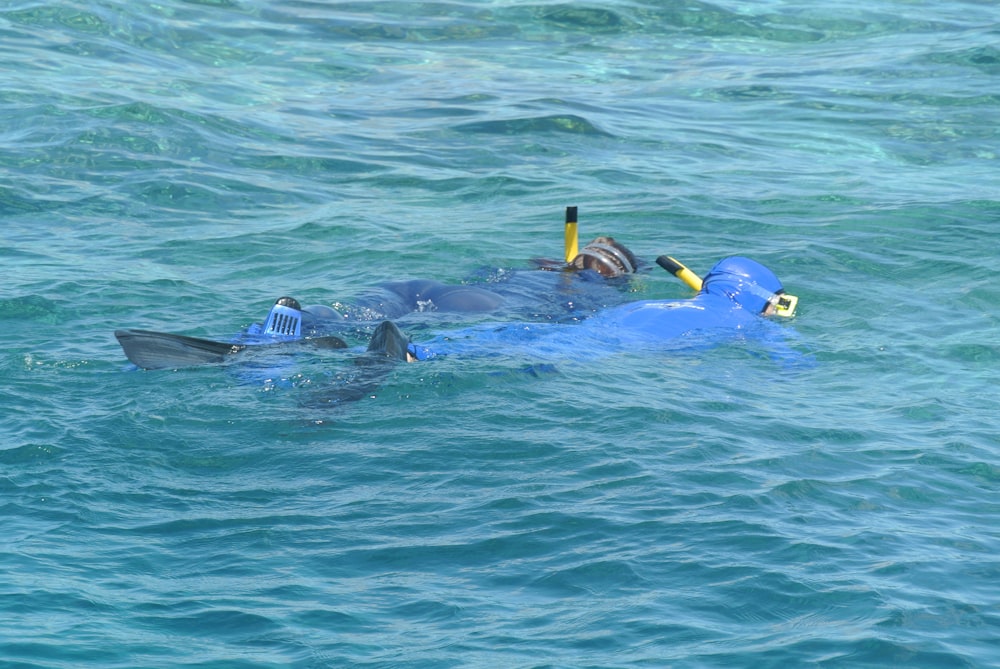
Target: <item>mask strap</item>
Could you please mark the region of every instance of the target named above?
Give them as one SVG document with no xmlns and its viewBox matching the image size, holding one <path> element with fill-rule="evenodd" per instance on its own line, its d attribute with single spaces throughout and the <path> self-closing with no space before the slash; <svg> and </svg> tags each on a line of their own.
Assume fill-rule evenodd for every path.
<svg viewBox="0 0 1000 669">
<path fill-rule="evenodd" d="M 784 317 L 789 317 L 793 316 L 798 302 L 798 298 L 792 295 L 786 294 L 783 289 L 779 292 L 772 292 L 765 289 L 755 283 L 742 283 L 743 289 L 752 294 L 765 300 L 766 304 L 764 310 L 769 306 L 774 305 L 776 315 Z"/>
</svg>

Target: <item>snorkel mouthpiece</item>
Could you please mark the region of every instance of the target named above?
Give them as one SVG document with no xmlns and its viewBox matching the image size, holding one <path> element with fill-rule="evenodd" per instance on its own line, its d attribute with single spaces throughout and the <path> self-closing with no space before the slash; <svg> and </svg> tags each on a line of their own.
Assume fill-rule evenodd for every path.
<svg viewBox="0 0 1000 669">
<path fill-rule="evenodd" d="M 301 336 L 302 314 L 300 304 L 292 297 L 282 297 L 277 300 L 271 310 L 265 323 L 263 333 L 269 335 L 296 337 Z"/>
</svg>

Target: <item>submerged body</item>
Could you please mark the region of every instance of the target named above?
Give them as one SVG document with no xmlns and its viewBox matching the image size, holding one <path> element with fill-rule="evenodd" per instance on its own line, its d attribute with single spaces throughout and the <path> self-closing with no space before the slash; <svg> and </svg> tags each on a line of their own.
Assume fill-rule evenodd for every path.
<svg viewBox="0 0 1000 669">
<path fill-rule="evenodd" d="M 731 257 L 719 262 L 704 278 L 701 290 L 695 298 L 680 300 L 650 300 L 631 302 L 608 308 L 578 323 L 566 324 L 523 322 L 483 325 L 443 334 L 420 345 L 411 346 L 411 356 L 420 359 L 443 355 L 491 354 L 520 352 L 542 357 L 587 358 L 635 348 L 665 347 L 673 349 L 686 345 L 709 345 L 722 339 L 746 336 L 773 337 L 775 331 L 763 317 L 784 292 L 781 283 L 769 269 L 747 258 Z"/>
<path fill-rule="evenodd" d="M 590 271 L 547 272 L 529 271 L 492 272 L 486 283 L 466 284 L 447 284 L 431 280 L 393 281 L 381 285 L 380 290 L 367 293 L 349 305 L 336 305 L 346 318 L 372 320 L 397 319 L 411 312 L 490 313 L 555 320 L 576 314 L 592 312 L 627 300 L 629 282 L 627 278 L 615 277 L 609 279 Z"/>
<path fill-rule="evenodd" d="M 703 345 L 716 342 L 720 334 L 735 336 L 760 323 L 747 313 L 734 310 L 730 313 L 722 314 L 712 309 L 707 300 L 697 300 L 697 303 L 656 301 L 631 303 L 613 308 L 575 324 L 559 324 L 526 322 L 482 325 L 442 335 L 414 347 L 414 354 L 419 359 L 443 355 L 508 355 L 521 354 L 542 358 L 586 359 L 628 350 L 660 346 L 672 349 L 685 345 Z"/>
<path fill-rule="evenodd" d="M 504 319 L 557 320 L 584 317 L 599 310 L 626 301 L 630 286 L 629 276 L 637 271 L 639 262 L 629 249 L 610 237 L 597 237 L 581 250 L 571 262 L 535 259 L 536 270 L 484 270 L 460 285 L 425 279 L 388 281 L 364 292 L 351 300 L 325 305 L 311 305 L 302 310 L 306 332 L 318 333 L 338 322 L 352 323 L 403 319 L 410 314 L 431 312 L 488 314 Z"/>
</svg>

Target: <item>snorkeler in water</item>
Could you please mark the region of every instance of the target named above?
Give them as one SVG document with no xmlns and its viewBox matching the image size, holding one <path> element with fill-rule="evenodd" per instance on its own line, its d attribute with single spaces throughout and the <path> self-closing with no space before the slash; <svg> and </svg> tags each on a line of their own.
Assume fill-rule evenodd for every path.
<svg viewBox="0 0 1000 669">
<path fill-rule="evenodd" d="M 569 314 L 589 312 L 622 302 L 628 289 L 627 277 L 636 273 L 641 263 L 631 251 L 612 237 L 600 236 L 586 245 L 567 262 L 539 259 L 531 261 L 539 269 L 548 271 L 506 271 L 493 276 L 487 283 L 448 284 L 433 280 L 411 280 L 386 282 L 346 303 L 308 306 L 302 309 L 303 327 L 307 333 L 321 331 L 336 322 L 380 321 L 386 319 L 398 319 L 414 312 L 485 313 L 493 312 L 503 316 L 559 319 Z"/>
<path fill-rule="evenodd" d="M 507 322 L 483 324 L 442 334 L 419 346 L 408 342 L 403 355 L 399 346 L 379 344 L 404 337 L 395 322 L 384 320 L 369 345 L 368 353 L 387 353 L 398 359 L 421 360 L 438 355 L 483 353 L 498 349 L 508 352 L 521 349 L 535 354 L 582 357 L 584 351 L 612 351 L 671 342 L 697 342 L 728 337 L 752 335 L 762 318 L 773 315 L 792 316 L 798 299 L 786 293 L 774 272 L 747 257 L 733 256 L 721 260 L 700 280 L 674 260 L 668 269 L 678 275 L 688 272 L 687 281 L 700 290 L 695 297 L 681 300 L 645 300 L 622 303 L 571 323 L 541 322 Z M 141 368 L 155 369 L 221 361 L 250 347 L 293 343 L 323 349 L 348 348 L 344 340 L 330 334 L 306 336 L 307 313 L 293 297 L 279 297 L 263 324 L 255 324 L 231 342 L 225 343 L 141 330 L 120 330 L 115 333 L 129 360 Z M 662 256 L 658 262 L 667 267 Z"/>
<path fill-rule="evenodd" d="M 485 324 L 442 334 L 420 345 L 409 343 L 403 356 L 397 344 L 385 347 L 385 354 L 410 361 L 423 360 L 439 355 L 508 354 L 519 351 L 536 356 L 576 359 L 632 349 L 713 343 L 723 339 L 761 334 L 765 317 L 776 315 L 792 316 L 798 299 L 786 294 L 776 275 L 762 264 L 742 256 L 732 256 L 719 261 L 700 281 L 700 290 L 694 298 L 677 300 L 647 300 L 630 302 L 607 309 L 575 324 L 525 322 Z M 394 323 L 385 320 L 376 333 L 378 340 L 395 342 L 405 337 Z"/>
<path fill-rule="evenodd" d="M 745 257 L 735 256 L 721 260 L 701 279 L 672 259 L 659 258 L 657 262 L 700 291 L 694 298 L 675 300 L 646 300 L 624 303 L 604 310 L 588 318 L 566 322 L 495 322 L 442 333 L 419 345 L 411 342 L 394 321 L 384 320 L 375 329 L 365 350 L 353 358 L 352 370 L 337 376 L 337 382 L 316 389 L 307 403 L 316 406 L 330 406 L 362 398 L 379 386 L 396 362 L 414 362 L 445 355 L 480 356 L 528 356 L 550 363 L 565 360 L 585 360 L 625 351 L 658 351 L 705 346 L 740 337 L 770 339 L 776 332 L 766 327 L 769 315 L 793 316 L 798 298 L 786 294 L 780 281 L 767 267 Z M 237 359 L 256 362 L 256 369 L 270 380 L 281 374 L 270 368 L 269 350 L 283 355 L 294 351 L 350 348 L 345 341 L 334 335 L 304 336 L 304 313 L 296 299 L 284 297 L 277 300 L 264 324 L 251 328 L 234 341 L 227 343 L 141 330 L 121 330 L 114 332 L 130 362 L 143 369 L 158 369 L 224 362 Z"/>
<path fill-rule="evenodd" d="M 640 262 L 629 249 L 610 237 L 598 237 L 567 261 L 535 260 L 534 264 L 545 271 L 511 272 L 505 280 L 488 284 L 490 289 L 475 285 L 447 284 L 432 280 L 391 281 L 337 311 L 326 305 L 301 306 L 298 300 L 288 296 L 277 299 L 263 323 L 254 323 L 230 341 L 222 342 L 147 330 L 117 330 L 115 334 L 130 361 L 142 369 L 172 368 L 225 361 L 254 347 L 296 344 L 295 348 L 332 349 L 349 347 L 341 337 L 344 323 L 368 323 L 400 318 L 414 312 L 436 311 L 458 313 L 498 313 L 501 307 L 508 304 L 530 305 L 532 316 L 547 320 L 558 318 L 568 312 L 578 314 L 623 301 L 626 295 L 620 280 L 636 272 Z"/>
</svg>

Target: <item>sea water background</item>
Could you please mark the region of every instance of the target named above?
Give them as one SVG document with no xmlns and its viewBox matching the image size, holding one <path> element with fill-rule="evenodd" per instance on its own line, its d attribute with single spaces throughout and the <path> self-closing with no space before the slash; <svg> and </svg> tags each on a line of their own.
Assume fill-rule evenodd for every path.
<svg viewBox="0 0 1000 669">
<path fill-rule="evenodd" d="M 988 667 L 1000 657 L 998 328 L 1000 217 L 1000 10 L 993 0 L 834 0 L 830 2 L 284 2 L 259 0 L 6 2 L 0 11 L 0 205 L 2 236 L 0 443 L 0 665 L 14 667 L 886 667 Z M 792 329 L 813 363 L 786 367 L 748 341 L 693 354 L 621 354 L 596 362 L 556 361 L 553 375 L 517 374 L 525 358 L 445 359 L 397 368 L 375 395 L 339 412 L 303 408 L 304 389 L 244 384 L 226 368 L 130 373 L 111 331 L 131 326 L 223 338 L 263 315 L 280 293 L 329 304 L 388 278 L 431 277 L 458 282 L 484 268 L 526 268 L 529 257 L 560 255 L 564 206 L 579 205 L 582 237 L 614 233 L 648 260 L 669 252 L 701 272 L 722 255 L 741 252 L 769 264 L 803 301 Z M 636 284 L 637 297 L 683 297 L 687 289 L 653 265 Z M 305 376 L 346 363 L 334 354 L 302 363 Z M 429 313 L 421 326 L 428 332 L 459 320 Z"/>
</svg>

